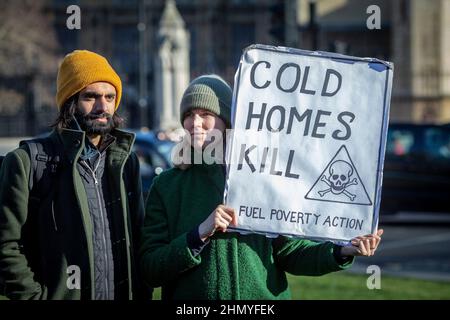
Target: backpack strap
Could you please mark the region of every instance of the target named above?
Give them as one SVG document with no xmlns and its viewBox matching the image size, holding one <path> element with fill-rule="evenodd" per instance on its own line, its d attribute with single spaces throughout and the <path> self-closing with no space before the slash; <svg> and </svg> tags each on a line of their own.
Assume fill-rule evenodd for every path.
<svg viewBox="0 0 450 320">
<path fill-rule="evenodd" d="M 30 164 L 31 168 L 30 169 L 29 186 L 29 190 L 31 191 L 33 187 L 34 181 L 34 177 L 37 176 L 35 173 L 37 171 L 38 163 L 36 160 L 38 153 L 38 149 L 35 142 L 31 141 L 27 141 L 23 143 L 28 146 L 28 148 L 30 155 Z"/>
<path fill-rule="evenodd" d="M 40 138 L 29 140 L 21 141 L 20 145 L 26 145 L 28 149 L 30 157 L 30 168 L 29 189 L 32 194 L 38 198 L 42 198 L 38 194 L 46 194 L 51 187 L 52 181 L 46 177 L 52 177 L 57 171 L 60 161 L 60 157 L 57 151 L 57 147 L 50 137 L 46 137 L 44 138 Z"/>
</svg>

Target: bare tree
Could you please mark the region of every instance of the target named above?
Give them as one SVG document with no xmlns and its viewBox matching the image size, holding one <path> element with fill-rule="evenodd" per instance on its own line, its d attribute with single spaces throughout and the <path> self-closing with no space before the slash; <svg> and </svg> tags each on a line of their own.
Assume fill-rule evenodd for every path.
<svg viewBox="0 0 450 320">
<path fill-rule="evenodd" d="M 34 83 L 25 83 L 25 91 L 23 82 L 33 82 L 40 78 L 44 78 L 55 73 L 58 61 L 57 51 L 58 45 L 53 27 L 53 20 L 51 14 L 45 11 L 47 0 L 0 0 L 0 113 L 11 114 L 12 109 L 23 107 L 25 92 L 35 85 Z M 45 101 L 52 98 L 52 88 L 44 88 L 39 93 L 40 99 Z"/>
<path fill-rule="evenodd" d="M 57 40 L 52 25 L 53 20 L 50 14 L 44 12 L 46 0 L 2 0 L 0 3 L 0 71 L 2 75 L 22 75 L 32 72 L 47 73 L 55 70 L 53 66 L 57 63 L 56 58 Z"/>
</svg>

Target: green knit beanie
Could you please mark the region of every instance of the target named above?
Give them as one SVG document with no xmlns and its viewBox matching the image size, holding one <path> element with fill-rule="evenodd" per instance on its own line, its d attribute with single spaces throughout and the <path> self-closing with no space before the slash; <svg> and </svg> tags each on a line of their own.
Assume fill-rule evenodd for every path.
<svg viewBox="0 0 450 320">
<path fill-rule="evenodd" d="M 231 111 L 232 91 L 229 85 L 218 75 L 205 75 L 197 78 L 192 81 L 187 88 L 184 93 L 181 101 L 180 108 L 181 123 L 183 123 L 187 111 L 198 108 L 207 110 L 213 113 L 223 120 L 227 127 L 231 127 Z"/>
</svg>

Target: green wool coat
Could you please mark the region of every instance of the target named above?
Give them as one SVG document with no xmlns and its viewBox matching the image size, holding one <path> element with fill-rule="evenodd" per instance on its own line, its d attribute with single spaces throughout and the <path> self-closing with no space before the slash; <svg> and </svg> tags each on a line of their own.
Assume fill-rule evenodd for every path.
<svg viewBox="0 0 450 320">
<path fill-rule="evenodd" d="M 162 299 L 290 299 L 290 293 L 285 272 L 297 275 L 317 276 L 347 268 L 351 265 L 353 259 L 343 265 L 338 265 L 333 255 L 333 246 L 331 242 L 319 243 L 303 240 L 280 237 L 273 239 L 260 235 L 241 235 L 237 233 L 215 233 L 210 242 L 198 256 L 193 256 L 187 245 L 187 233 L 204 221 L 217 206 L 222 203 L 225 179 L 222 167 L 216 164 L 212 165 L 201 164 L 192 166 L 186 170 L 174 168 L 160 174 L 154 181 L 146 202 L 146 211 L 140 251 L 142 275 L 150 287 L 162 287 Z"/>
<path fill-rule="evenodd" d="M 39 207 L 33 207 L 29 199 L 28 183 L 30 171 L 30 158 L 25 148 L 21 147 L 10 153 L 5 157 L 0 173 L 0 276 L 4 282 L 6 294 L 10 299 L 93 299 L 94 266 L 92 234 L 93 230 L 88 205 L 86 193 L 76 165 L 84 145 L 85 135 L 83 131 L 64 129 L 59 133 L 55 131 L 50 136 L 55 143 L 59 142 L 63 149 L 63 159 L 60 164 L 57 175 L 53 180 L 54 197 L 42 201 Z M 133 281 L 137 275 L 133 252 L 142 223 L 144 212 L 140 181 L 138 158 L 130 151 L 134 140 L 134 134 L 114 129 L 112 135 L 116 137 L 115 141 L 107 150 L 105 172 L 108 176 L 111 208 L 112 216 L 112 241 L 115 263 L 115 284 L 116 298 L 130 299 L 137 286 Z M 68 278 L 75 273 L 72 265 L 80 268 L 80 289 L 76 289 L 74 278 Z"/>
</svg>

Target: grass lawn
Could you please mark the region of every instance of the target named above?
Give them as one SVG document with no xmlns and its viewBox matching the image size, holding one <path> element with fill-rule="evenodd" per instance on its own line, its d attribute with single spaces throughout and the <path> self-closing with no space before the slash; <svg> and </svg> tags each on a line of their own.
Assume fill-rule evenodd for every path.
<svg viewBox="0 0 450 320">
<path fill-rule="evenodd" d="M 346 272 L 339 273 L 334 273 L 319 277 L 304 277 L 288 276 L 293 299 L 304 300 L 371 300 L 378 299 L 385 300 L 394 299 L 398 300 L 413 299 L 450 299 L 450 282 L 440 282 L 383 276 L 381 278 L 381 289 L 377 289 L 369 290 L 365 284 L 369 275 L 359 275 Z M 154 290 L 153 299 L 160 299 L 160 288 Z"/>
<path fill-rule="evenodd" d="M 381 289 L 368 290 L 366 283 L 369 275 L 360 275 L 344 272 L 326 275 L 321 277 L 298 277 L 290 276 L 288 277 L 292 293 L 292 298 L 306 300 L 310 299 L 357 300 L 370 300 L 379 299 L 386 300 L 395 299 L 399 300 L 412 299 L 450 299 L 450 283 L 421 280 L 405 278 L 392 277 L 381 275 Z"/>
<path fill-rule="evenodd" d="M 323 300 L 327 299 L 340 300 L 362 300 L 383 299 L 387 300 L 392 299 L 402 300 L 407 299 L 450 299 L 450 282 L 440 282 L 383 276 L 381 278 L 381 289 L 377 289 L 369 290 L 366 285 L 367 277 L 369 276 L 353 274 L 346 272 L 340 272 L 326 275 L 321 277 L 302 277 L 288 276 L 293 299 L 308 300 Z M 160 299 L 160 288 L 154 290 L 153 299 Z M 7 299 L 0 295 L 0 300 Z"/>
</svg>

